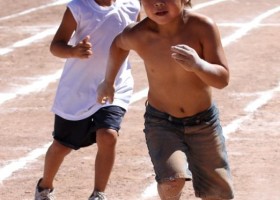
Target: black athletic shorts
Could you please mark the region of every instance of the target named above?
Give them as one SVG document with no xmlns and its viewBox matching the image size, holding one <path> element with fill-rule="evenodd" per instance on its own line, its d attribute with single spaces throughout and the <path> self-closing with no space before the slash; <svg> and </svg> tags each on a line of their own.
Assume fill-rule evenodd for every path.
<svg viewBox="0 0 280 200">
<path fill-rule="evenodd" d="M 74 121 L 67 120 L 57 115 L 55 115 L 54 129 L 53 134 L 54 139 L 62 144 L 75 150 L 80 149 L 78 148 L 85 147 L 91 145 L 96 142 L 96 130 L 103 128 L 113 129 L 119 132 L 121 122 L 126 111 L 126 110 L 118 106 L 109 106 L 107 107 L 103 107 L 101 108 L 91 116 L 85 119 Z"/>
</svg>

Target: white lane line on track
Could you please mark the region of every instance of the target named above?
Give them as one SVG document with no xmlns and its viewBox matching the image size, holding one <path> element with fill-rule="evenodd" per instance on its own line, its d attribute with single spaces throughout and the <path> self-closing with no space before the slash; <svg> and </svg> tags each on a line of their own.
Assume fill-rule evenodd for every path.
<svg viewBox="0 0 280 200">
<path fill-rule="evenodd" d="M 0 182 L 2 185 L 2 181 L 6 179 L 12 175 L 12 173 L 22 168 L 28 163 L 33 162 L 40 156 L 45 153 L 46 153 L 46 149 L 48 148 L 51 143 L 47 143 L 41 148 L 34 149 L 34 150 L 29 153 L 28 154 L 28 155 L 17 160 L 12 161 L 8 164 L 3 167 L 0 168 Z"/>
<path fill-rule="evenodd" d="M 240 117 L 235 120 L 234 120 L 229 124 L 223 128 L 224 135 L 226 139 L 228 138 L 229 134 L 233 133 L 239 129 L 242 124 L 243 123 L 248 120 L 252 118 L 250 117 L 260 108 L 268 102 L 273 98 L 274 93 L 279 92 L 280 92 L 280 81 L 277 86 L 273 89 L 262 92 L 260 96 L 256 99 L 248 104 L 244 110 L 249 113 L 247 115 Z M 141 196 L 142 198 L 147 199 L 154 197 L 158 195 L 157 190 L 157 184 L 158 183 L 154 182 L 148 186 L 144 191 Z"/>
<path fill-rule="evenodd" d="M 269 102 L 273 97 L 276 92 L 280 92 L 280 81 L 277 86 L 269 90 L 258 93 L 259 95 L 260 96 L 253 101 L 248 104 L 244 109 L 245 112 L 247 112 L 247 115 L 241 117 L 235 120 L 234 120 L 229 124 L 223 128 L 225 138 L 228 138 L 230 134 L 238 130 L 238 129 L 242 124 L 244 122 L 249 119 L 251 119 L 252 114 L 253 114 L 260 108 Z"/>
<path fill-rule="evenodd" d="M 15 98 L 19 95 L 27 95 L 33 92 L 38 92 L 46 88 L 51 82 L 55 82 L 60 76 L 62 72 L 62 70 L 59 70 L 55 73 L 50 75 L 46 75 L 38 78 L 38 81 L 36 81 L 31 84 L 20 88 L 16 91 L 9 93 L 0 93 L 0 105 L 7 101 Z"/>
<path fill-rule="evenodd" d="M 213 0 L 211 1 L 210 1 L 196 5 L 191 9 L 196 10 L 197 10 L 207 7 L 220 3 L 225 1 L 229 1 L 227 0 Z"/>
<path fill-rule="evenodd" d="M 26 39 L 19 41 L 8 47 L 4 48 L 0 48 L 0 55 L 4 55 L 11 52 L 16 48 L 26 46 L 45 37 L 55 33 L 56 29 L 53 27 Z M 7 101 L 12 99 L 16 97 L 21 94 L 21 92 L 22 88 L 17 91 L 12 93 L 0 93 L 0 105 Z M 19 16 L 25 14 L 35 11 L 37 10 L 35 9 L 40 9 L 48 7 L 65 3 L 69 1 L 70 0 L 58 0 L 56 2 L 42 6 L 25 11 L 21 13 L 15 14 L 16 15 L 14 16 Z M 194 10 L 196 10 L 217 4 L 229 0 L 214 0 L 208 2 L 199 4 L 193 7 Z M 142 98 L 147 94 L 148 88 L 145 89 L 135 94 L 132 98 L 132 102 L 137 101 L 137 99 L 141 99 Z M 49 75 L 56 77 L 56 74 L 61 72 L 59 71 L 52 75 Z M 24 86 L 31 89 L 32 87 L 28 86 Z M 42 87 L 45 87 L 45 84 L 43 84 Z M 40 83 L 36 85 L 40 86 Z M 32 92 L 32 89 L 28 91 Z M 57 79 L 53 80 L 54 81 Z"/>
<path fill-rule="evenodd" d="M 26 46 L 31 43 L 35 42 L 48 36 L 54 34 L 57 28 L 50 28 L 52 29 L 48 29 L 29 38 L 19 41 L 8 47 L 2 48 L 0 48 L 0 55 L 4 55 L 10 53 L 16 48 Z M 26 14 L 43 9 L 53 6 L 64 4 L 70 1 L 68 0 L 59 0 L 59 1 L 34 8 L 15 14 L 8 16 L 0 18 L 0 21 L 6 19 L 8 19 L 21 16 Z M 214 5 L 221 2 L 228 1 L 226 0 L 215 0 L 197 5 L 193 7 L 193 10 L 197 10 L 203 8 Z"/>
<path fill-rule="evenodd" d="M 35 161 L 36 161 L 37 158 L 46 153 L 48 147 L 50 146 L 51 142 L 47 144 L 46 144 L 39 148 L 35 149 L 28 154 L 28 155 L 17 160 L 13 160 L 9 161 L 9 164 L 5 165 L 6 166 L 0 168 L 0 185 L 6 179 L 10 177 L 13 173 L 21 169 L 26 165 Z M 47 87 L 47 86 L 51 81 L 55 81 L 56 80 L 60 77 L 61 71 L 60 69 L 60 71 L 53 75 L 45 76 L 41 78 L 28 87 L 26 87 L 19 91 L 15 94 L 12 93 L 3 99 L 7 100 L 11 99 L 18 95 L 25 95 L 30 93 L 31 92 L 39 91 Z M 134 94 L 132 98 L 131 103 L 137 102 L 138 101 L 142 99 L 147 93 L 148 89 L 145 89 L 141 91 Z M 1 105 L 2 98 L 0 94 L 0 103 Z"/>
<path fill-rule="evenodd" d="M 243 27 L 247 25 L 247 23 L 217 23 L 219 27 L 235 27 L 239 28 Z M 279 27 L 280 25 L 280 23 L 261 23 L 263 24 L 259 24 L 258 27 Z"/>
<path fill-rule="evenodd" d="M 10 176 L 16 171 L 17 171 L 24 167 L 27 163 L 31 163 L 36 161 L 37 158 L 45 153 L 47 149 L 50 144 L 46 144 L 48 145 L 44 145 L 44 147 L 35 149 L 31 152 L 31 156 L 33 151 L 34 152 L 41 152 L 41 154 L 37 154 L 36 153 L 37 157 L 32 156 L 33 159 L 26 159 L 30 157 L 28 156 L 24 157 L 19 159 L 19 160 L 10 161 L 10 164 L 4 166 L 4 167 L 0 168 L 0 183 L 1 183 Z M 1 99 L 0 100 L 0 105 L 7 101 L 12 99 L 19 95 L 22 95 L 27 93 L 21 91 L 29 91 L 29 93 L 37 91 L 39 88 L 37 87 L 41 87 L 41 89 L 46 88 L 46 83 L 48 82 L 41 82 L 39 81 L 34 84 L 27 86 L 24 87 L 15 92 L 14 94 L 10 93 L 9 94 L 5 93 L 0 94 Z M 132 98 L 131 103 L 133 103 L 139 100 L 140 100 L 146 96 L 149 88 L 145 88 L 145 89 L 136 93 L 134 93 Z M 226 0 L 213 0 L 213 1 L 205 3 L 198 5 L 193 8 L 194 9 L 205 8 L 203 7 L 210 6 L 224 1 Z M 59 71 L 52 75 L 47 76 L 49 77 L 53 77 L 53 80 L 47 79 L 51 82 L 55 81 L 59 78 L 56 76 L 62 72 L 60 71 Z M 30 43 L 35 41 L 33 36 L 32 39 L 28 38 L 27 41 L 31 42 Z M 22 40 L 26 42 L 20 42 L 19 44 L 27 44 L 29 43 L 25 41 L 27 40 Z M 9 53 L 12 48 L 6 48 L 7 54 L 8 52 Z M 15 16 L 12 17 L 14 17 L 25 14 L 27 11 L 24 12 Z M 28 12 L 32 12 L 34 10 L 32 9 L 28 11 Z M 27 162 L 22 163 L 22 159 L 26 161 Z M 1 54 L 1 48 L 0 50 L 0 54 Z M 5 52 L 4 49 L 2 52 Z M 6 54 L 6 53 L 2 54 L 2 55 Z M 62 0 L 63 1 L 58 1 L 60 2 L 64 1 Z M 34 38 L 38 38 L 38 36 L 37 37 Z M 11 46 L 14 47 L 14 45 Z M 44 80 L 44 78 L 41 79 Z"/>
<path fill-rule="evenodd" d="M 273 9 L 269 10 L 253 19 L 253 20 L 246 25 L 239 29 L 233 34 L 227 37 L 222 40 L 224 46 L 226 46 L 231 43 L 246 35 L 247 33 L 255 28 L 259 27 L 260 22 L 265 19 L 280 11 L 280 6 L 277 7 Z"/>
<path fill-rule="evenodd" d="M 279 91 L 280 85 L 280 81 L 278 87 L 268 91 L 263 95 L 259 98 L 252 102 L 248 104 L 245 111 L 250 111 L 248 115 L 238 118 L 223 128 L 223 130 L 225 138 L 228 138 L 229 134 L 230 134 L 236 131 L 246 120 L 250 119 L 251 116 L 253 112 L 258 111 L 256 110 L 265 104 L 272 98 L 273 94 L 275 91 Z M 244 36 L 251 30 L 257 27 L 260 22 L 264 19 L 274 14 L 280 10 L 280 6 L 261 14 L 252 21 L 245 26 L 237 30 L 236 32 L 222 40 L 224 46 L 226 46 Z M 141 196 L 142 198 L 147 199 L 154 197 L 158 195 L 157 190 L 157 184 L 158 183 L 154 182 L 148 186 L 143 192 Z"/>
<path fill-rule="evenodd" d="M 30 13 L 33 12 L 43 9 L 54 6 L 61 5 L 62 5 L 69 2 L 69 0 L 59 0 L 55 1 L 55 2 L 44 5 L 34 8 L 29 9 L 18 13 L 3 17 L 0 17 L 0 21 L 6 20 L 22 16 Z"/>
<path fill-rule="evenodd" d="M 15 49 L 21 47 L 27 46 L 35 42 L 45 38 L 46 37 L 54 34 L 55 33 L 57 28 L 55 27 L 44 30 L 44 31 L 30 37 L 19 41 L 10 46 L 4 48 L 0 48 L 0 55 L 4 55 L 10 53 Z"/>
<path fill-rule="evenodd" d="M 259 94 L 260 97 L 258 98 L 253 102 L 249 105 L 245 107 L 244 111 L 249 112 L 247 113 L 252 113 L 256 111 L 259 108 L 266 104 L 266 102 L 268 102 L 272 97 L 272 96 L 275 92 L 279 92 L 280 90 L 280 82 L 279 82 L 277 87 L 273 88 L 273 89 L 261 92 Z"/>
<path fill-rule="evenodd" d="M 8 165 L 4 166 L 5 167 L 0 168 L 0 182 L 1 182 L 6 179 L 10 176 L 12 175 L 12 173 L 22 168 L 28 163 L 34 162 L 40 156 L 45 153 L 46 149 L 47 149 L 49 144 L 48 144 L 41 148 L 35 149 L 35 150 L 31 152 L 42 152 L 35 155 L 37 156 L 32 157 L 32 159 L 26 159 L 29 158 L 29 155 L 18 160 L 12 161 Z M 251 29 L 246 29 L 246 31 L 237 31 L 241 36 L 235 33 L 231 36 L 233 38 L 229 37 L 225 40 L 223 40 L 225 46 L 238 39 L 245 35 Z M 149 198 L 153 196 L 154 194 L 153 192 L 157 190 L 152 186 L 157 184 L 154 183 L 149 187 L 146 189 L 153 188 L 148 191 L 146 190 L 144 191 L 142 195 L 143 198 Z M 136 97 L 134 96 L 134 100 L 139 99 L 143 98 L 145 94 L 145 92 L 139 91 L 141 92 L 134 94 L 138 94 L 140 95 Z M 232 132 L 231 130 L 235 130 L 235 128 L 240 126 L 241 124 L 242 123 L 237 123 L 237 125 L 233 126 L 233 128 L 228 130 L 227 133 L 228 134 Z M 260 16 L 264 16 L 268 17 L 274 13 L 279 11 L 277 11 L 271 12 L 271 10 L 267 12 L 265 12 L 270 14 L 268 15 L 263 15 L 266 13 Z M 22 160 L 23 160 L 27 161 L 22 165 Z M 6 166 L 16 166 L 12 168 L 7 167 Z M 4 176 L 6 173 L 11 175 L 7 176 Z M 251 26 L 251 28 L 255 28 L 257 26 Z M 4 168 L 6 171 L 8 168 L 8 171 L 3 172 Z M 265 17 L 262 17 L 261 20 L 265 19 Z M 229 127 L 232 123 L 225 127 Z M 275 8 L 279 10 L 280 7 Z M 147 91 L 147 88 L 143 90 Z M 271 9 L 274 10 L 276 10 L 275 9 Z M 255 18 L 256 19 L 260 17 Z M 15 167 L 17 166 L 19 166 L 19 167 Z M 243 29 L 245 28 L 240 28 Z M 245 120 L 241 121 L 242 122 Z"/>
<path fill-rule="evenodd" d="M 22 16 L 39 10 L 54 6 L 61 5 L 68 3 L 71 0 L 58 0 L 54 2 L 49 4 L 44 5 L 34 8 L 29 9 L 24 11 L 7 16 L 3 17 L 0 17 L 0 21 L 6 20 Z M 214 0 L 206 3 L 203 3 L 199 5 L 194 6 L 193 9 L 200 9 L 209 6 L 219 3 L 223 1 L 228 1 L 226 0 Z"/>
</svg>

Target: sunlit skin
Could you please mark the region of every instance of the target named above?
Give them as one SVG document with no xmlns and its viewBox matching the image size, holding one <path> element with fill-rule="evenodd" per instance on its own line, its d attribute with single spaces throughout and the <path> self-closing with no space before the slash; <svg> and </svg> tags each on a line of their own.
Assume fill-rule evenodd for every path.
<svg viewBox="0 0 280 200">
<path fill-rule="evenodd" d="M 127 27 L 123 33 L 116 37 L 111 47 L 111 54 L 107 70 L 106 78 L 99 88 L 99 95 L 98 100 L 101 104 L 106 99 L 113 101 L 114 91 L 113 83 L 120 65 L 129 52 L 129 50 L 135 50 L 144 61 L 149 83 L 149 87 L 148 100 L 151 105 L 159 110 L 170 114 L 177 117 L 182 117 L 191 116 L 208 108 L 212 105 L 211 86 L 220 89 L 228 85 L 229 79 L 229 72 L 218 29 L 215 23 L 207 17 L 188 10 L 181 0 L 141 0 L 143 7 L 148 17 L 137 24 Z"/>
<path fill-rule="evenodd" d="M 160 111 L 176 117 L 181 118 L 192 116 L 209 108 L 213 102 L 211 92 L 212 87 L 219 89 L 226 87 L 229 82 L 229 71 L 227 62 L 221 42 L 220 34 L 216 25 L 211 19 L 205 16 L 194 12 L 188 9 L 188 0 L 141 0 L 142 4 L 147 16 L 147 17 L 140 22 L 129 26 L 120 34 L 116 37 L 112 44 L 105 79 L 99 86 L 98 91 L 98 101 L 101 103 L 108 101 L 112 102 L 114 98 L 114 84 L 115 78 L 123 61 L 128 55 L 130 50 L 134 50 L 143 59 L 149 84 L 148 103 L 153 107 Z M 162 200 L 179 200 L 185 183 L 185 178 L 177 178 L 171 181 L 163 181 L 158 183 L 158 191 L 159 195 Z M 211 198 L 211 200 L 221 200 L 220 198 Z M 209 198 L 203 198 L 203 200 L 210 200 Z"/>
<path fill-rule="evenodd" d="M 143 6 L 145 10 L 146 15 L 152 20 L 158 24 L 161 25 L 167 24 L 171 22 L 183 13 L 184 6 L 182 1 L 173 1 L 171 4 L 171 1 L 156 1 L 152 0 L 150 1 L 142 1 Z"/>
<path fill-rule="evenodd" d="M 74 45 L 70 45 L 69 42 L 75 31 L 78 31 L 77 23 L 70 9 L 67 7 L 60 25 L 51 43 L 50 48 L 51 53 L 55 56 L 62 58 L 68 58 L 87 59 L 94 54 L 90 40 L 91 39 L 89 35 L 85 36 L 82 40 L 78 42 Z M 98 191 L 102 192 L 105 191 L 112 169 L 115 159 L 116 153 L 115 148 L 117 141 L 118 134 L 116 130 L 107 128 L 101 128 L 96 131 L 96 141 L 98 148 L 96 156 L 95 164 L 94 187 L 94 191 Z M 63 145 L 59 141 L 54 140 L 47 153 L 45 159 L 44 173 L 43 177 L 38 186 L 45 189 L 47 188 L 51 189 L 54 187 L 53 184 L 54 179 L 64 159 L 72 150 L 72 149 Z M 91 0 L 96 2 L 100 6 L 105 7 L 112 6 L 116 0 Z M 93 77 L 94 82 L 95 77 Z"/>
<path fill-rule="evenodd" d="M 77 28 L 77 24 L 69 8 L 67 8 L 64 14 L 63 19 L 52 41 L 50 46 L 50 50 L 52 54 L 58 57 L 65 58 L 77 58 L 84 59 L 88 58 L 93 54 L 92 49 L 92 44 L 89 42 L 90 36 L 86 36 L 83 40 L 77 43 L 77 45 L 73 46 L 68 44 L 69 40 L 70 40 L 72 35 L 76 29 Z"/>
</svg>

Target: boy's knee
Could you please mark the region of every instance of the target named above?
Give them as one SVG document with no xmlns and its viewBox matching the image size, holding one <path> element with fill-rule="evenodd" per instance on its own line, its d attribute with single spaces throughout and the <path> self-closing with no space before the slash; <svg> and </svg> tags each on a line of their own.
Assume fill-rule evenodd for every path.
<svg viewBox="0 0 280 200">
<path fill-rule="evenodd" d="M 117 140 L 118 134 L 115 130 L 111 129 L 100 129 L 99 131 L 98 129 L 97 136 L 97 143 L 102 145 L 109 146 L 114 146 L 116 144 Z"/>
<path fill-rule="evenodd" d="M 58 155 L 66 155 L 70 153 L 72 149 L 63 145 L 57 141 L 55 139 L 52 144 L 48 150 L 49 153 L 52 153 Z"/>
<path fill-rule="evenodd" d="M 176 180 L 169 181 L 165 181 L 158 184 L 158 191 L 160 196 L 162 200 L 176 200 L 180 199 L 181 193 L 183 188 L 185 184 L 185 179 L 174 179 Z"/>
</svg>

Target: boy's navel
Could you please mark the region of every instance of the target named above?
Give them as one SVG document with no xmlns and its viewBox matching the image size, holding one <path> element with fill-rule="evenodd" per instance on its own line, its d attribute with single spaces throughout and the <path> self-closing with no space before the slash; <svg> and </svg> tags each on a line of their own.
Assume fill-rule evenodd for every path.
<svg viewBox="0 0 280 200">
<path fill-rule="evenodd" d="M 180 108 L 180 110 L 182 113 L 186 113 L 185 112 L 184 108 Z"/>
</svg>

